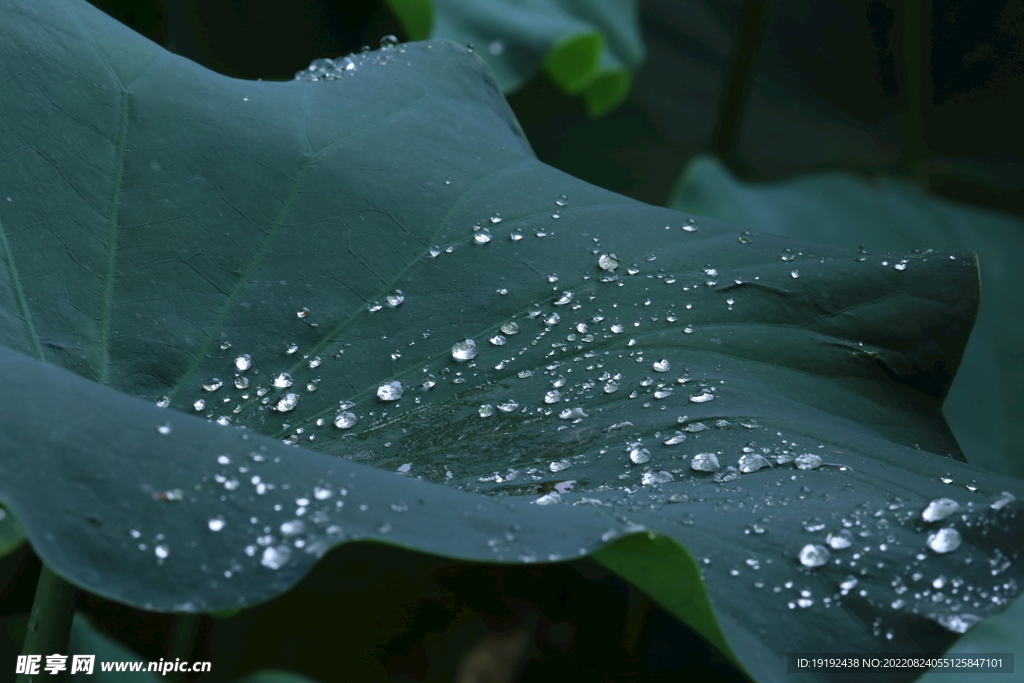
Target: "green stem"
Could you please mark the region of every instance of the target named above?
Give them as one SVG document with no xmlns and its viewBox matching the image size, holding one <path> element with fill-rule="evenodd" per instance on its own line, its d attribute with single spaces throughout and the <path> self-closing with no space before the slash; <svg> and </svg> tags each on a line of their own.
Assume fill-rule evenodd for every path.
<svg viewBox="0 0 1024 683">
<path fill-rule="evenodd" d="M 67 679 L 68 669 L 54 677 L 43 670 L 46 655 L 55 654 L 67 655 L 76 598 L 76 589 L 49 569 L 46 565 L 43 565 L 38 582 L 22 652 L 25 655 L 42 655 L 38 674 L 33 675 L 24 673 L 17 676 L 16 683 L 31 683 L 35 681 L 62 681 Z M 70 668 L 70 659 L 66 663 Z"/>
<path fill-rule="evenodd" d="M 737 150 L 744 117 L 754 80 L 754 66 L 765 35 L 770 0 L 744 0 L 740 10 L 737 33 L 723 76 L 714 129 L 712 134 L 711 149 L 736 174 L 743 175 Z"/>
<path fill-rule="evenodd" d="M 901 160 L 904 171 L 912 175 L 926 188 L 929 182 L 931 153 L 925 141 L 924 128 L 932 105 L 933 89 L 930 67 L 932 34 L 932 0 L 909 0 L 898 4 L 900 23 L 900 95 L 903 105 L 900 121 Z"/>
<path fill-rule="evenodd" d="M 167 661 L 172 661 L 179 659 L 186 661 L 190 661 L 194 651 L 200 628 L 201 616 L 194 614 L 179 614 L 174 617 L 171 628 L 166 655 Z M 168 680 L 183 683 L 188 676 L 184 672 L 169 672 L 167 676 Z"/>
</svg>

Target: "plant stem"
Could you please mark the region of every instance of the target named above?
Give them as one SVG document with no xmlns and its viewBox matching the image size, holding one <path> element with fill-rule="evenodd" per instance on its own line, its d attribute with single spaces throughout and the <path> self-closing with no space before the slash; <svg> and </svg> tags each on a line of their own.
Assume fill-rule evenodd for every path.
<svg viewBox="0 0 1024 683">
<path fill-rule="evenodd" d="M 900 27 L 900 71 L 898 75 L 903 108 L 900 119 L 901 162 L 904 170 L 912 175 L 927 188 L 930 172 L 930 152 L 924 138 L 925 121 L 932 105 L 933 85 L 931 76 L 932 10 L 931 0 L 910 0 L 898 4 Z"/>
<path fill-rule="evenodd" d="M 179 614 L 174 617 L 171 628 L 166 655 L 167 661 L 178 659 L 189 661 L 195 648 L 197 637 L 199 633 L 201 618 L 198 614 Z M 183 672 L 169 672 L 167 676 L 170 681 L 184 682 L 188 676 Z"/>
<path fill-rule="evenodd" d="M 16 683 L 31 683 L 36 680 L 61 681 L 67 679 L 67 669 L 55 677 L 44 672 L 42 667 L 45 663 L 45 656 L 51 654 L 67 654 L 70 634 L 76 599 L 76 589 L 52 571 L 44 563 L 39 578 L 22 651 L 24 655 L 43 655 L 39 673 L 35 675 L 21 674 L 17 676 Z M 66 664 L 70 667 L 70 661 Z"/>
<path fill-rule="evenodd" d="M 736 175 L 745 176 L 741 169 L 737 149 L 746 108 L 753 85 L 754 65 L 764 39 L 770 0 L 744 0 L 740 10 L 736 37 L 732 46 L 722 80 L 714 130 L 712 134 L 711 149 Z"/>
</svg>

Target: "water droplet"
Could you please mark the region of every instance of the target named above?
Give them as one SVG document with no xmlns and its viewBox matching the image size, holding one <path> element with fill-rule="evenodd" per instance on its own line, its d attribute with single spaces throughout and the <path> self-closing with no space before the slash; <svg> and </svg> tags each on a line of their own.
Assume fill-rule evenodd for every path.
<svg viewBox="0 0 1024 683">
<path fill-rule="evenodd" d="M 977 481 L 973 479 L 965 485 L 966 490 L 972 492 L 976 492 L 978 487 Z"/>
<path fill-rule="evenodd" d="M 816 469 L 822 466 L 823 462 L 821 457 L 814 454 L 803 454 L 796 457 L 793 461 L 797 468 L 803 470 Z"/>
<path fill-rule="evenodd" d="M 559 313 L 553 312 L 548 316 L 544 318 L 544 322 L 549 325 L 555 325 L 559 323 L 561 319 Z"/>
<path fill-rule="evenodd" d="M 308 308 L 303 307 L 298 311 L 296 312 L 296 316 L 300 319 L 304 319 L 308 317 L 310 312 Z"/>
<path fill-rule="evenodd" d="M 933 619 L 942 626 L 953 632 L 961 634 L 966 633 L 969 629 L 982 620 L 982 618 L 973 614 L 961 613 L 953 613 L 955 614 L 932 615 Z"/>
<path fill-rule="evenodd" d="M 800 277 L 800 274 L 798 270 L 792 270 L 790 274 L 791 278 L 796 279 Z"/>
<path fill-rule="evenodd" d="M 844 529 L 836 533 L 828 533 L 826 540 L 830 547 L 837 550 L 848 548 L 852 545 L 853 541 L 852 535 L 849 531 Z"/>
<path fill-rule="evenodd" d="M 552 492 L 538 498 L 533 502 L 538 505 L 547 505 L 560 503 L 562 499 L 558 492 Z"/>
<path fill-rule="evenodd" d="M 559 415 L 560 419 L 575 419 L 588 417 L 587 415 L 581 407 L 574 407 L 576 408 L 562 410 Z"/>
<path fill-rule="evenodd" d="M 344 411 L 335 416 L 334 423 L 335 427 L 342 429 L 348 429 L 354 426 L 357 422 L 358 418 L 353 412 Z"/>
<path fill-rule="evenodd" d="M 263 550 L 260 564 L 273 570 L 277 570 L 284 566 L 289 560 L 291 556 L 291 549 L 283 544 L 275 547 L 268 547 Z"/>
<path fill-rule="evenodd" d="M 787 249 L 783 249 L 778 259 L 779 262 L 787 262 L 792 261 L 795 257 L 793 253 L 790 249 L 786 248 Z"/>
<path fill-rule="evenodd" d="M 502 346 L 506 345 L 507 341 L 506 337 L 502 335 L 498 334 L 491 337 L 488 341 L 493 345 L 498 346 Z"/>
<path fill-rule="evenodd" d="M 571 467 L 571 463 L 565 459 L 561 459 L 563 460 L 554 461 L 549 464 L 549 470 L 553 473 L 560 472 L 567 469 Z"/>
<path fill-rule="evenodd" d="M 624 332 L 624 326 L 620 324 L 614 324 L 610 326 L 610 332 L 617 334 Z"/>
<path fill-rule="evenodd" d="M 485 231 L 474 233 L 473 238 L 474 243 L 481 245 L 489 243 L 491 240 L 491 235 Z"/>
<path fill-rule="evenodd" d="M 164 408 L 168 407 L 170 404 L 170 399 L 166 396 L 162 396 L 156 403 L 157 407 Z"/>
<path fill-rule="evenodd" d="M 947 527 L 930 534 L 927 539 L 927 544 L 930 549 L 937 553 L 945 553 L 952 552 L 959 548 L 962 542 L 961 535 L 956 529 Z"/>
<path fill-rule="evenodd" d="M 221 518 L 212 518 L 208 520 L 208 528 L 212 531 L 217 532 L 223 529 L 225 525 L 225 521 Z"/>
<path fill-rule="evenodd" d="M 750 231 L 743 231 L 738 238 L 738 242 L 742 244 L 748 244 L 752 242 L 752 236 Z"/>
<path fill-rule="evenodd" d="M 620 262 L 614 254 L 603 254 L 599 256 L 598 263 L 600 269 L 607 271 L 614 271 L 620 264 Z"/>
<path fill-rule="evenodd" d="M 390 49 L 396 46 L 399 42 L 397 37 L 389 34 L 381 37 L 380 42 L 380 47 L 385 50 Z"/>
<path fill-rule="evenodd" d="M 299 346 L 295 343 L 290 343 L 285 350 L 287 354 L 291 355 L 297 352 Z"/>
<path fill-rule="evenodd" d="M 378 387 L 376 394 L 378 399 L 385 402 L 397 401 L 403 396 L 404 389 L 400 381 L 391 381 L 383 384 Z"/>
<path fill-rule="evenodd" d="M 903 271 L 907 268 L 908 261 L 904 260 L 897 263 L 893 266 L 895 270 L 899 271 Z"/>
<path fill-rule="evenodd" d="M 518 403 L 513 400 L 511 400 L 504 402 L 497 404 L 497 409 L 503 412 L 508 413 L 515 411 L 519 407 Z"/>
<path fill-rule="evenodd" d="M 707 430 L 708 428 L 704 423 L 700 422 L 695 422 L 687 425 L 684 428 L 685 431 L 691 433 L 698 433 Z M 685 418 L 682 420 L 685 421 Z"/>
<path fill-rule="evenodd" d="M 603 387 L 603 393 L 613 393 L 619 389 L 619 383 L 613 380 L 609 380 Z"/>
<path fill-rule="evenodd" d="M 704 275 L 708 277 L 718 277 L 718 270 L 709 266 L 703 269 Z"/>
<path fill-rule="evenodd" d="M 672 367 L 670 361 L 663 359 L 658 361 L 654 362 L 652 367 L 654 371 L 661 373 L 670 371 Z"/>
<path fill-rule="evenodd" d="M 219 346 L 221 350 L 226 350 L 230 349 L 232 345 L 231 342 L 227 341 L 222 341 Z"/>
<path fill-rule="evenodd" d="M 768 460 L 759 454 L 754 453 L 741 456 L 738 463 L 739 470 L 743 473 L 751 473 L 759 470 L 765 467 L 770 467 Z"/>
<path fill-rule="evenodd" d="M 291 377 L 288 373 L 282 373 L 273 379 L 272 385 L 277 388 L 288 388 L 293 385 L 293 381 Z"/>
<path fill-rule="evenodd" d="M 695 471 L 708 472 L 713 472 L 719 469 L 720 465 L 717 456 L 713 453 L 708 452 L 704 453 L 699 453 L 693 456 L 690 465 L 691 469 Z"/>
<path fill-rule="evenodd" d="M 676 431 L 674 435 L 662 442 L 665 445 L 677 445 L 685 441 L 687 438 L 686 434 L 680 431 Z"/>
<path fill-rule="evenodd" d="M 990 505 L 990 508 L 994 510 L 999 510 L 1001 509 L 1015 500 L 1015 496 L 1008 492 L 1003 491 Z"/>
<path fill-rule="evenodd" d="M 674 478 L 672 474 L 666 471 L 659 471 L 657 472 L 644 472 L 641 478 L 641 484 L 646 486 L 649 485 L 663 484 L 673 482 Z"/>
<path fill-rule="evenodd" d="M 736 467 L 730 466 L 725 466 L 714 471 L 714 480 L 718 483 L 727 483 L 736 480 L 739 476 L 739 472 Z"/>
<path fill-rule="evenodd" d="M 500 331 L 506 335 L 514 335 L 519 333 L 520 329 L 517 323 L 513 322 L 508 322 L 500 326 Z"/>
<path fill-rule="evenodd" d="M 561 398 L 561 394 L 558 390 L 554 389 L 546 392 L 544 397 L 543 402 L 547 404 L 553 404 L 558 402 Z"/>
<path fill-rule="evenodd" d="M 279 412 L 287 412 L 293 410 L 298 404 L 300 398 L 298 394 L 292 393 L 287 393 L 275 404 L 274 408 Z"/>
<path fill-rule="evenodd" d="M 165 435 L 170 434 L 172 430 L 170 423 L 163 423 L 156 428 L 159 434 Z"/>
<path fill-rule="evenodd" d="M 939 521 L 947 518 L 959 510 L 960 506 L 955 500 L 948 498 L 941 498 L 930 501 L 921 514 L 922 519 L 927 522 Z"/>
<path fill-rule="evenodd" d="M 689 401 L 695 403 L 705 403 L 714 400 L 715 395 L 709 391 L 705 390 L 701 392 L 701 393 L 689 396 Z"/>
<path fill-rule="evenodd" d="M 519 241 L 523 239 L 523 234 L 522 236 L 521 228 L 518 228 L 510 234 L 510 239 L 513 241 Z"/>
<path fill-rule="evenodd" d="M 821 545 L 813 544 L 807 544 L 799 551 L 799 561 L 804 567 L 813 568 L 825 565 L 828 562 L 830 554 L 827 548 Z"/>
<path fill-rule="evenodd" d="M 653 395 L 655 399 L 664 399 L 672 395 L 673 391 L 672 389 L 667 387 L 663 387 L 655 390 Z"/>
<path fill-rule="evenodd" d="M 939 478 L 942 483 L 947 484 L 952 484 L 953 480 L 952 476 L 948 473 L 945 474 Z"/>
<path fill-rule="evenodd" d="M 476 341 L 469 339 L 453 344 L 451 351 L 452 358 L 457 361 L 466 361 L 474 359 L 478 354 Z"/>
<path fill-rule="evenodd" d="M 557 306 L 564 305 L 571 303 L 573 299 L 573 293 L 569 291 L 563 291 L 560 295 L 553 300 L 553 304 Z"/>
<path fill-rule="evenodd" d="M 212 378 L 202 385 L 202 387 L 205 391 L 212 392 L 217 390 L 223 386 L 223 382 L 218 378 Z"/>
<path fill-rule="evenodd" d="M 634 464 L 643 464 L 649 462 L 651 458 L 649 450 L 645 448 L 635 447 L 630 449 L 629 458 Z"/>
<path fill-rule="evenodd" d="M 302 533 L 305 529 L 305 523 L 300 520 L 291 520 L 283 522 L 280 526 L 281 533 L 285 536 L 293 536 Z"/>
<path fill-rule="evenodd" d="M 205 400 L 199 399 L 194 402 L 193 407 L 196 412 L 202 411 L 205 407 Z"/>
<path fill-rule="evenodd" d="M 154 547 L 154 553 L 158 559 L 162 560 L 168 557 L 169 553 L 169 548 L 166 544 L 161 544 Z"/>
<path fill-rule="evenodd" d="M 404 302 L 405 298 L 403 292 L 397 289 L 385 297 L 385 301 L 388 306 L 392 308 L 396 308 Z"/>
<path fill-rule="evenodd" d="M 479 407 L 478 411 L 480 418 L 486 418 L 496 414 L 493 406 L 489 404 L 484 404 Z"/>
<path fill-rule="evenodd" d="M 240 371 L 246 371 L 250 369 L 252 364 L 252 360 L 250 354 L 243 354 L 236 357 L 234 361 L 235 367 Z"/>
</svg>

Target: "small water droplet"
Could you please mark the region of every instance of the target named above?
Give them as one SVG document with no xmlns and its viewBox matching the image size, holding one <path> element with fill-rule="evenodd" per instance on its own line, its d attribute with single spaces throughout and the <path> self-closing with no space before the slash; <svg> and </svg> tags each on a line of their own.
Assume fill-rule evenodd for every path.
<svg viewBox="0 0 1024 683">
<path fill-rule="evenodd" d="M 667 387 L 663 387 L 655 390 L 653 395 L 655 399 L 664 399 L 672 395 L 673 391 L 672 389 Z"/>
<path fill-rule="evenodd" d="M 380 42 L 380 47 L 385 50 L 390 49 L 396 46 L 399 42 L 397 37 L 389 34 L 381 37 Z"/>
<path fill-rule="evenodd" d="M 212 392 L 217 390 L 223 386 L 223 382 L 218 378 L 211 378 L 201 386 L 205 391 Z"/>
<path fill-rule="evenodd" d="M 234 379 L 234 387 L 237 389 L 245 389 L 250 386 L 250 382 L 247 377 L 239 376 Z"/>
<path fill-rule="evenodd" d="M 483 404 L 478 408 L 478 413 L 481 418 L 486 418 L 495 415 L 495 410 L 493 406 L 489 404 Z"/>
<path fill-rule="evenodd" d="M 517 323 L 511 321 L 504 324 L 500 326 L 500 331 L 506 335 L 514 335 L 519 333 L 520 329 Z"/>
<path fill-rule="evenodd" d="M 751 473 L 766 467 L 770 467 L 768 460 L 759 454 L 753 453 L 741 456 L 738 463 L 739 470 L 743 473 Z"/>
<path fill-rule="evenodd" d="M 250 354 L 241 354 L 235 358 L 234 363 L 236 368 L 240 371 L 246 371 L 250 369 L 252 364 L 252 360 Z"/>
<path fill-rule="evenodd" d="M 298 311 L 296 312 L 296 316 L 300 319 L 304 319 L 308 317 L 310 312 L 308 308 L 303 307 Z"/>
<path fill-rule="evenodd" d="M 927 544 L 930 549 L 937 553 L 947 553 L 952 552 L 959 548 L 962 542 L 961 535 L 956 529 L 947 527 L 930 534 L 927 539 Z"/>
<path fill-rule="evenodd" d="M 399 400 L 405 391 L 400 381 L 391 381 L 383 384 L 378 387 L 376 394 L 379 400 L 385 402 L 390 402 Z"/>
<path fill-rule="evenodd" d="M 457 361 L 466 361 L 474 359 L 478 354 L 476 342 L 470 339 L 455 343 L 452 347 L 451 352 L 452 358 Z"/>
<path fill-rule="evenodd" d="M 654 371 L 661 373 L 667 372 L 671 370 L 671 363 L 666 359 L 661 359 L 661 360 L 654 362 L 652 367 Z"/>
<path fill-rule="evenodd" d="M 225 521 L 221 518 L 212 518 L 208 520 L 208 528 L 212 531 L 217 532 L 223 529 L 225 525 Z"/>
<path fill-rule="evenodd" d="M 978 487 L 977 481 L 973 479 L 965 485 L 966 490 L 972 492 L 976 492 Z"/>
<path fill-rule="evenodd" d="M 165 435 L 170 434 L 172 430 L 170 423 L 163 423 L 156 428 L 159 434 Z"/>
<path fill-rule="evenodd" d="M 662 442 L 665 445 L 677 445 L 685 441 L 688 437 L 681 431 L 676 431 L 674 435 Z"/>
<path fill-rule="evenodd" d="M 556 205 L 563 207 L 567 205 L 568 201 L 567 197 L 563 194 L 558 197 L 555 201 Z"/>
<path fill-rule="evenodd" d="M 473 238 L 474 243 L 481 245 L 489 243 L 491 240 L 491 235 L 485 231 L 474 233 Z"/>
<path fill-rule="evenodd" d="M 821 545 L 813 544 L 806 544 L 800 551 L 798 556 L 800 564 L 806 567 L 811 568 L 819 567 L 824 565 L 829 561 L 830 554 L 827 548 Z"/>
<path fill-rule="evenodd" d="M 904 260 L 897 263 L 893 266 L 895 270 L 899 271 L 903 271 L 907 268 L 908 261 Z"/>
<path fill-rule="evenodd" d="M 620 264 L 620 262 L 614 254 L 603 254 L 599 256 L 598 263 L 600 269 L 607 271 L 614 271 Z"/>
<path fill-rule="evenodd" d="M 836 533 L 829 533 L 825 539 L 831 548 L 836 550 L 848 548 L 852 545 L 853 541 L 852 535 L 849 531 L 844 529 Z"/>
<path fill-rule="evenodd" d="M 798 270 L 792 270 L 790 274 L 791 278 L 796 279 L 800 277 L 800 274 Z"/>
<path fill-rule="evenodd" d="M 695 454 L 691 460 L 690 465 L 691 469 L 695 471 L 706 472 L 713 472 L 719 469 L 720 465 L 717 456 L 713 453 L 707 452 Z"/>
<path fill-rule="evenodd" d="M 166 544 L 162 544 L 155 546 L 154 551 L 156 557 L 160 560 L 166 559 L 169 554 L 169 548 Z"/>
<path fill-rule="evenodd" d="M 560 295 L 553 300 L 553 304 L 557 306 L 564 305 L 571 303 L 573 299 L 573 293 L 569 291 L 563 291 Z"/>
<path fill-rule="evenodd" d="M 617 381 L 613 380 L 609 380 L 604 384 L 603 389 L 603 393 L 612 393 L 618 390 L 620 385 Z"/>
<path fill-rule="evenodd" d="M 295 343 L 290 343 L 285 350 L 287 354 L 291 355 L 297 352 L 299 346 Z"/>
<path fill-rule="evenodd" d="M 543 402 L 547 404 L 553 404 L 558 402 L 561 398 L 561 394 L 557 389 L 553 389 L 546 392 L 544 397 Z"/>
<path fill-rule="evenodd" d="M 538 505 L 546 505 L 561 503 L 561 495 L 557 492 L 552 492 L 538 498 L 533 502 Z"/>
<path fill-rule="evenodd" d="M 544 322 L 549 325 L 555 325 L 559 323 L 561 319 L 560 315 L 554 311 L 548 316 L 544 318 Z"/>
<path fill-rule="evenodd" d="M 714 480 L 718 483 L 727 483 L 736 480 L 740 474 L 736 467 L 730 466 L 724 466 L 714 471 Z"/>
<path fill-rule="evenodd" d="M 333 424 L 340 429 L 348 429 L 354 426 L 357 422 L 358 418 L 353 412 L 344 411 L 336 415 Z"/>
<path fill-rule="evenodd" d="M 385 297 L 386 304 L 391 308 L 396 308 L 404 302 L 405 298 L 403 292 L 397 289 Z"/>
<path fill-rule="evenodd" d="M 553 473 L 560 472 L 567 469 L 571 467 L 571 463 L 565 459 L 561 459 L 563 460 L 554 461 L 549 464 L 549 470 Z"/>
<path fill-rule="evenodd" d="M 293 381 L 291 377 L 288 373 L 282 373 L 273 379 L 272 385 L 277 388 L 288 388 L 293 385 Z"/>
<path fill-rule="evenodd" d="M 505 402 L 499 403 L 497 406 L 498 410 L 503 412 L 508 413 L 515 411 L 520 406 L 515 400 L 510 400 Z"/>
</svg>

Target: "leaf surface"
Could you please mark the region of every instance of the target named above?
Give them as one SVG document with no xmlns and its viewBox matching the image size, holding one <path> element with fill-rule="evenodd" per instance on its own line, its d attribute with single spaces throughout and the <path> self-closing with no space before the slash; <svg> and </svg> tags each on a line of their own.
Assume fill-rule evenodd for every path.
<svg viewBox="0 0 1024 683">
<path fill-rule="evenodd" d="M 626 200 L 539 164 L 483 64 L 449 42 L 411 44 L 355 57 L 334 82 L 261 83 L 228 79 L 168 54 L 81 2 L 46 0 L 28 5 L 6 2 L 0 36 L 0 221 L 2 225 L 0 377 L 13 400 L 0 415 L 0 497 L 17 514 L 40 558 L 71 581 L 108 598 L 158 611 L 220 611 L 266 601 L 291 588 L 331 546 L 361 538 L 473 562 L 552 562 L 590 554 L 640 587 L 759 680 L 785 680 L 779 660 L 787 651 L 826 651 L 838 637 L 854 651 L 939 651 L 977 618 L 1000 609 L 1016 591 L 1020 540 L 1019 502 L 990 507 L 1004 489 L 1024 496 L 1021 485 L 967 466 L 939 411 L 966 342 L 977 302 L 977 271 L 971 254 L 929 253 L 901 271 L 855 260 L 855 251 L 801 244 Z M 963 512 L 944 522 L 964 539 L 955 551 L 937 554 L 926 540 L 942 526 L 920 518 L 929 500 L 955 496 Z M 984 600 L 934 600 L 909 586 L 942 575 L 990 596 Z M 724 467 L 760 454 L 771 466 L 719 481 L 690 465 L 713 453 Z M 847 532 L 855 541 L 815 568 L 800 563 L 801 549 Z M 796 469 L 795 456 L 820 455 L 824 466 Z M 976 482 L 975 490 L 951 489 L 940 478 Z"/>
</svg>

